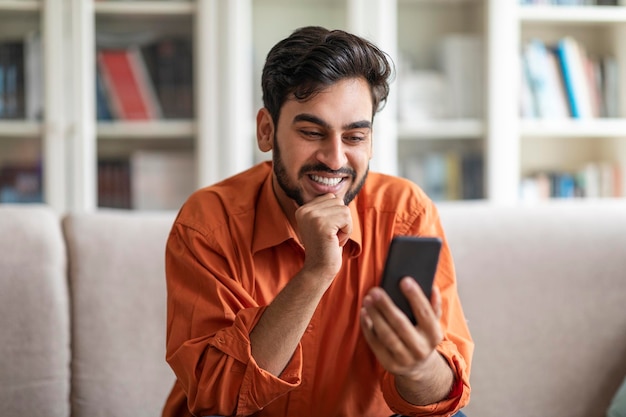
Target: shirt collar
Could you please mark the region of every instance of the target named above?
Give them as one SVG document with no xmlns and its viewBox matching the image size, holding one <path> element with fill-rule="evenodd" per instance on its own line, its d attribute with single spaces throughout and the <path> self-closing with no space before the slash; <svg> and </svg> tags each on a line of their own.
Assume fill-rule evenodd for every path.
<svg viewBox="0 0 626 417">
<path fill-rule="evenodd" d="M 277 246 L 286 241 L 292 239 L 298 243 L 298 240 L 296 235 L 281 207 L 273 191 L 272 180 L 273 171 L 271 168 L 262 186 L 256 205 L 256 209 L 252 247 L 253 254 L 264 249 Z M 357 256 L 361 253 L 362 236 L 359 213 L 358 214 L 357 203 L 358 198 L 355 198 L 349 205 L 353 222 L 353 229 L 347 245 L 351 258 Z"/>
</svg>

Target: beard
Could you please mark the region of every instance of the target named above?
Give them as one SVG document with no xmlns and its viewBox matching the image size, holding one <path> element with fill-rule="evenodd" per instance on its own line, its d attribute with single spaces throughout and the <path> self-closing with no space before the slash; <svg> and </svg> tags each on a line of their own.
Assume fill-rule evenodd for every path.
<svg viewBox="0 0 626 417">
<path fill-rule="evenodd" d="M 286 195 L 293 200 L 300 206 L 305 204 L 301 187 L 293 183 L 289 177 L 283 160 L 281 154 L 276 135 L 274 135 L 273 142 L 273 151 L 272 156 L 274 173 L 277 179 L 278 184 Z M 356 176 L 357 174 L 355 170 L 347 167 L 334 170 L 322 163 L 305 165 L 301 168 L 298 174 L 298 179 L 303 177 L 306 173 L 311 171 L 324 172 L 336 175 L 339 174 L 345 174 L 349 175 L 355 185 L 347 191 L 343 199 L 346 206 L 356 197 L 364 185 L 369 171 L 369 164 L 360 181 L 356 182 Z"/>
</svg>

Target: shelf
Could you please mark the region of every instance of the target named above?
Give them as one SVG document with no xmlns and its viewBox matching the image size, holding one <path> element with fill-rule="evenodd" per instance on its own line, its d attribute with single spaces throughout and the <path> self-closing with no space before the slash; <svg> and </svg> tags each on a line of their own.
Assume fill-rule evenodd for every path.
<svg viewBox="0 0 626 417">
<path fill-rule="evenodd" d="M 192 153 L 198 162 L 197 183 L 209 184 L 248 167 L 258 155 L 254 153 L 253 128 L 241 119 L 255 120 L 247 114 L 262 94 L 251 82 L 258 82 L 264 57 L 274 42 L 297 26 L 316 24 L 345 28 L 370 37 L 394 57 L 399 50 L 413 58 L 416 69 L 437 69 L 436 44 L 448 34 L 469 33 L 484 37 L 484 112 L 481 118 L 399 121 L 397 105 L 379 116 L 380 131 L 392 136 L 393 143 L 375 150 L 381 170 L 395 174 L 406 152 L 450 151 L 483 155 L 485 196 L 495 202 L 515 202 L 521 174 L 539 161 L 558 171 L 570 163 L 560 158 L 596 159 L 614 158 L 626 164 L 626 119 L 554 120 L 521 120 L 515 86 L 519 84 L 519 44 L 531 36 L 551 42 L 566 35 L 580 40 L 594 54 L 612 55 L 623 65 L 626 55 L 622 40 L 626 26 L 626 6 L 547 6 L 519 5 L 517 0 L 83 0 L 0 0 L 0 34 L 4 39 L 19 38 L 38 30 L 48 53 L 42 56 L 45 82 L 45 121 L 0 119 L 0 153 L 23 145 L 36 148 L 43 158 L 46 202 L 62 211 L 68 209 L 91 210 L 94 206 L 97 171 L 93 156 L 124 156 L 137 150 L 182 151 Z M 91 107 L 83 103 L 95 103 L 92 63 L 97 46 L 143 44 L 167 37 L 190 40 L 193 48 L 193 72 L 194 118 L 181 120 L 165 119 L 138 122 L 96 121 Z M 624 104 L 623 89 L 618 92 L 620 104 Z M 219 141 L 225 134 L 237 141 Z"/>
<path fill-rule="evenodd" d="M 2 0 L 0 3 L 0 11 L 23 11 L 28 12 L 37 11 L 41 10 L 41 2 L 38 0 Z"/>
<path fill-rule="evenodd" d="M 607 24 L 611 23 L 618 24 L 626 23 L 626 7 L 618 6 L 519 6 L 519 19 L 522 24 L 569 24 L 573 25 L 588 24 Z"/>
<path fill-rule="evenodd" d="M 575 119 L 569 119 L 567 120 L 521 120 L 521 136 L 524 138 L 537 138 L 541 137 L 558 138 L 621 138 L 626 137 L 626 119 L 589 119 L 585 120 Z"/>
<path fill-rule="evenodd" d="M 96 14 L 101 15 L 120 15 L 157 16 L 186 15 L 192 15 L 195 10 L 195 3 L 188 1 L 123 1 L 104 1 L 102 2 L 96 2 L 94 6 Z"/>
<path fill-rule="evenodd" d="M 482 0 L 398 0 L 401 5 L 408 4 L 423 5 L 436 6 L 440 5 L 444 6 L 464 4 L 482 3 Z"/>
<path fill-rule="evenodd" d="M 456 120 L 451 119 L 447 120 L 437 120 L 410 122 L 401 122 L 398 126 L 398 138 L 401 140 L 463 139 L 482 139 L 485 133 L 484 125 L 481 120 L 465 119 Z"/>
<path fill-rule="evenodd" d="M 21 120 L 17 121 L 0 120 L 0 138 L 35 138 L 40 136 L 42 132 L 42 127 L 40 123 L 35 121 L 25 121 Z"/>
<path fill-rule="evenodd" d="M 104 140 L 115 139 L 135 139 L 139 140 L 150 139 L 188 139 L 195 135 L 196 131 L 195 123 L 192 121 L 177 121 L 118 122 L 98 122 L 97 127 L 97 133 L 98 139 Z"/>
</svg>

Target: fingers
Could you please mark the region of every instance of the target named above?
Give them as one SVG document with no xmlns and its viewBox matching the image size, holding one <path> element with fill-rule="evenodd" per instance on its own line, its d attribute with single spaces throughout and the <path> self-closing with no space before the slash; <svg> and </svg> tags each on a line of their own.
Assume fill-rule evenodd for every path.
<svg viewBox="0 0 626 417">
<path fill-rule="evenodd" d="M 375 315 L 370 315 L 368 306 L 369 302 L 366 297 L 361 313 L 361 325 L 364 336 L 370 347 L 377 357 L 383 367 L 393 373 L 399 373 L 400 369 L 396 367 L 396 363 L 404 363 L 408 357 L 406 349 L 401 343 L 398 343 L 399 339 L 396 337 L 390 339 L 390 332 L 384 323 L 376 319 L 377 323 L 374 322 Z"/>
<path fill-rule="evenodd" d="M 337 197 L 333 194 L 325 194 L 300 207 L 296 211 L 296 218 L 301 232 L 305 233 L 310 232 L 323 235 L 328 239 L 338 239 L 340 246 L 344 245 L 348 239 L 352 231 L 352 220 L 349 208 L 345 204 L 343 199 Z"/>
<path fill-rule="evenodd" d="M 435 287 L 432 294 L 432 300 L 429 301 L 419 287 L 411 277 L 403 280 L 401 284 L 402 291 L 408 299 L 419 324 L 415 327 L 406 316 L 393 303 L 386 293 L 381 288 L 373 288 L 363 301 L 363 307 L 361 315 L 361 324 L 364 336 L 372 349 L 383 366 L 391 372 L 399 375 L 412 372 L 430 356 L 443 337 L 439 322 L 441 314 L 441 298 L 439 290 Z"/>
<path fill-rule="evenodd" d="M 433 347 L 437 345 L 442 339 L 443 335 L 439 323 L 439 319 L 441 316 L 441 298 L 440 293 L 437 287 L 433 285 L 431 300 L 428 300 L 416 281 L 410 277 L 406 277 L 401 282 L 401 288 L 403 293 L 408 300 L 414 315 L 419 325 L 420 330 L 425 334 L 428 339 L 433 341 Z"/>
<path fill-rule="evenodd" d="M 332 194 L 327 194 L 318 197 L 298 208 L 295 214 L 296 218 L 299 239 L 305 249 L 305 261 L 303 269 L 328 278 L 333 278 L 339 270 L 342 264 L 343 247 L 352 232 L 352 218 L 350 208 L 345 205 L 344 201 Z"/>
</svg>

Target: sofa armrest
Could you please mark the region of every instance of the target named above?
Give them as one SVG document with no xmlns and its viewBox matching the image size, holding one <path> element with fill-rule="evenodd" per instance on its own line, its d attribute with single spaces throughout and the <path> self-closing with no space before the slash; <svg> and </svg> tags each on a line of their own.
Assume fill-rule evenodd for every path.
<svg viewBox="0 0 626 417">
<path fill-rule="evenodd" d="M 64 417 L 69 416 L 70 377 L 69 372 L 70 350 L 69 308 L 66 275 L 66 254 L 58 216 L 50 207 L 36 205 L 0 205 L 0 416 L 47 416 Z"/>
<path fill-rule="evenodd" d="M 626 372 L 626 201 L 548 202 L 532 206 L 496 206 L 483 203 L 441 204 L 440 211 L 456 266 L 460 294 L 469 327 L 476 344 L 471 376 L 472 397 L 466 413 L 483 417 L 510 415 L 531 416 L 604 417 L 612 396 Z"/>
</svg>

